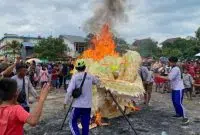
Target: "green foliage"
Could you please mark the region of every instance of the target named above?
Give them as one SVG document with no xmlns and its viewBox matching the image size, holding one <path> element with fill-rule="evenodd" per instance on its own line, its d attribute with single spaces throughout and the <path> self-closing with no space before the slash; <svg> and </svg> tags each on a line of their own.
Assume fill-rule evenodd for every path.
<svg viewBox="0 0 200 135">
<path fill-rule="evenodd" d="M 126 52 L 126 50 L 130 50 L 130 46 L 123 38 L 119 38 L 115 36 L 113 38 L 115 42 L 116 46 L 116 51 L 120 53 L 121 54 L 127 53 Z"/>
<path fill-rule="evenodd" d="M 199 53 L 200 48 L 199 44 L 197 40 L 188 40 L 179 38 L 179 39 L 176 40 L 172 43 L 164 43 L 162 49 L 162 55 L 164 56 L 171 57 L 169 56 L 174 56 L 182 58 L 190 58 L 194 57 L 195 54 Z"/>
<path fill-rule="evenodd" d="M 7 52 L 6 53 L 6 54 L 13 55 L 15 59 L 16 55 L 20 55 L 22 46 L 18 41 L 14 40 L 10 43 L 11 42 L 7 42 L 6 44 L 6 48 L 5 48 Z"/>
<path fill-rule="evenodd" d="M 166 57 L 172 57 L 170 56 L 181 57 L 182 56 L 182 52 L 178 49 L 177 48 L 173 49 L 168 48 L 164 48 L 162 51 L 162 55 Z"/>
<path fill-rule="evenodd" d="M 60 38 L 47 37 L 49 38 L 40 40 L 34 49 L 35 51 L 35 53 L 37 53 L 39 58 L 44 59 L 50 60 L 52 61 L 56 60 L 60 57 L 65 55 L 65 51 L 69 51 L 69 48 L 64 44 L 64 40 Z"/>
<path fill-rule="evenodd" d="M 200 42 L 200 26 L 195 33 L 196 33 L 196 37 Z"/>
<path fill-rule="evenodd" d="M 137 51 L 142 55 L 140 56 L 147 57 L 158 57 L 160 54 L 160 49 L 157 45 L 157 42 L 149 38 L 150 39 L 147 39 L 141 40 L 140 44 L 138 46 Z"/>
</svg>

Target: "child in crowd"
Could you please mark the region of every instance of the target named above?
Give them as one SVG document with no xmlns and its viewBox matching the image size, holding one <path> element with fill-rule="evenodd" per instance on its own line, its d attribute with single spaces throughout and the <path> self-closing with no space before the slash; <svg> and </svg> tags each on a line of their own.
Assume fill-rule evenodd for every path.
<svg viewBox="0 0 200 135">
<path fill-rule="evenodd" d="M 185 89 L 185 92 L 188 98 L 190 98 L 191 101 L 192 99 L 193 85 L 193 78 L 189 73 L 187 69 L 184 69 L 183 77 L 183 81 Z"/>
<path fill-rule="evenodd" d="M 0 82 L 0 100 L 2 101 L 0 105 L 0 135 L 23 135 L 24 133 L 23 127 L 25 123 L 30 124 L 28 125 L 35 126 L 39 121 L 39 119 L 41 115 L 44 102 L 45 101 L 49 91 L 50 87 L 49 83 L 48 85 L 47 83 L 41 92 L 39 101 L 37 105 L 32 113 L 29 113 L 23 109 L 20 105 L 17 104 L 17 99 L 18 95 L 17 88 L 17 83 L 15 80 L 9 79 L 1 79 Z"/>
<path fill-rule="evenodd" d="M 42 66 L 42 69 L 40 71 L 40 75 L 39 76 L 41 85 L 41 89 L 44 85 L 44 84 L 48 82 L 49 78 L 48 71 L 46 67 L 44 66 Z"/>
</svg>

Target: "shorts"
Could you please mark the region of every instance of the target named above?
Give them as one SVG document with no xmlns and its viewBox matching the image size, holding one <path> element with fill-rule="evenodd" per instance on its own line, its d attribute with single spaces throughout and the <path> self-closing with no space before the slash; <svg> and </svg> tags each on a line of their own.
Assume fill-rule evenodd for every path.
<svg viewBox="0 0 200 135">
<path fill-rule="evenodd" d="M 194 90 L 191 88 L 186 88 L 185 87 L 184 92 L 192 92 Z"/>
<path fill-rule="evenodd" d="M 195 86 L 195 88 L 196 94 L 200 94 L 200 86 Z"/>
<path fill-rule="evenodd" d="M 144 86 L 145 92 L 148 93 L 152 93 L 153 83 L 149 83 L 151 84 L 143 84 Z"/>
<path fill-rule="evenodd" d="M 48 81 L 43 81 L 42 80 L 41 85 L 43 88 L 44 84 L 48 83 L 46 82 Z"/>
</svg>

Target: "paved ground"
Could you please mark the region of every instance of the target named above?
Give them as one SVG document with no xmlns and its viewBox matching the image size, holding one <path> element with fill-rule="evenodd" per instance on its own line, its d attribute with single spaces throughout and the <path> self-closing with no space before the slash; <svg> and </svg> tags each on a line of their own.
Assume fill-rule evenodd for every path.
<svg viewBox="0 0 200 135">
<path fill-rule="evenodd" d="M 174 114 L 170 98 L 170 94 L 163 94 L 154 92 L 153 94 L 151 103 L 149 107 L 142 106 L 142 110 L 139 112 L 135 112 L 128 116 L 130 120 L 136 129 L 137 129 L 138 135 L 161 135 L 162 132 L 166 132 L 169 135 L 200 135 L 200 97 L 196 97 L 192 102 L 186 99 L 184 100 L 184 104 L 191 122 L 188 126 L 181 126 L 181 119 L 177 119 L 171 118 Z M 55 92 L 51 92 L 45 104 L 42 119 L 39 125 L 33 128 L 26 126 L 26 131 L 27 131 L 26 135 L 70 135 L 69 126 L 66 124 L 63 131 L 59 130 L 66 111 L 63 110 L 63 102 L 64 92 L 57 92 L 53 91 Z M 127 123 L 122 116 L 121 117 L 110 120 L 111 125 L 106 127 L 99 127 L 91 130 L 90 134 L 93 135 L 134 135 L 133 131 L 129 127 Z"/>
</svg>

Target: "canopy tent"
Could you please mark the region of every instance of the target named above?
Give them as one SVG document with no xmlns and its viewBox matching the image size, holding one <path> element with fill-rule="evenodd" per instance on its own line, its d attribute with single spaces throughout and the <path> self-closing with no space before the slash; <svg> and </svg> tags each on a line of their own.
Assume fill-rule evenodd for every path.
<svg viewBox="0 0 200 135">
<path fill-rule="evenodd" d="M 36 58 L 33 58 L 26 61 L 28 63 L 32 63 L 34 60 L 36 63 L 37 64 L 43 62 L 41 60 Z"/>
<path fill-rule="evenodd" d="M 195 56 L 199 57 L 197 56 L 200 56 L 200 53 L 197 54 Z"/>
</svg>

